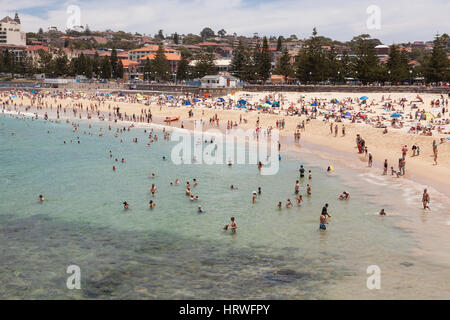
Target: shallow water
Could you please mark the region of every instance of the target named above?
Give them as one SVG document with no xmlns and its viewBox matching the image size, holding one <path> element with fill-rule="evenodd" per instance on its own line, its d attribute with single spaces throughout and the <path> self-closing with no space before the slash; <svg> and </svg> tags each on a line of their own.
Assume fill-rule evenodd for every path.
<svg viewBox="0 0 450 320">
<path fill-rule="evenodd" d="M 417 231 L 434 223 L 425 224 L 420 217 L 420 185 L 416 189 L 404 188 L 368 172 L 359 172 L 334 163 L 335 171 L 329 176 L 324 169 L 331 162 L 309 152 L 301 151 L 284 155 L 278 174 L 271 176 L 260 176 L 255 165 L 174 165 L 170 160 L 162 161 L 162 155 L 169 158 L 174 143 L 161 139 L 147 148 L 144 130 L 136 128 L 115 138 L 105 123 L 96 123 L 91 130 L 84 122 L 75 134 L 69 124 L 24 120 L 0 114 L 0 273 L 0 298 L 97 299 L 191 299 L 335 299 L 450 298 L 450 276 L 448 243 L 441 244 L 442 250 L 427 246 L 427 241 L 433 243 L 432 232 L 422 234 Z M 301 180 L 301 193 L 305 194 L 306 183 L 311 183 L 313 194 L 311 198 L 304 196 L 304 206 L 279 210 L 275 208 L 278 201 L 294 200 L 294 186 L 300 163 L 313 172 L 313 180 Z M 66 267 L 73 264 L 81 267 L 81 290 L 67 290 L 66 285 Z M 368 290 L 366 268 L 377 264 L 381 270 L 381 290 Z M 327 232 L 318 231 L 319 214 L 325 202 L 329 203 L 332 216 Z M 189 201 L 184 194 L 185 184 L 195 178 L 200 182 L 192 191 L 201 198 L 198 203 Z M 220 230 L 234 215 L 240 227 L 235 235 Z M 262 194 L 255 205 L 251 203 L 251 192 L 262 186 Z M 336 198 L 344 189 L 351 193 L 350 201 L 340 201 Z M 155 197 L 151 197 L 149 188 L 153 182 L 159 187 Z M 150 198 L 158 204 L 154 211 L 147 208 Z M 389 215 L 383 218 L 376 214 L 383 206 Z M 131 210 L 123 211 L 122 201 L 131 203 Z M 120 162 L 115 164 L 109 157 L 109 149 Z M 199 203 L 207 211 L 198 215 L 196 208 Z M 178 187 L 168 185 L 177 178 L 182 182 Z M 38 204 L 37 196 L 42 193 L 47 200 Z M 234 191 L 228 190 L 232 183 L 240 188 Z M 105 134 L 101 139 L 98 135 L 100 126 Z M 435 202 L 444 212 L 448 208 Z M 133 137 L 138 137 L 139 143 L 132 143 Z M 156 173 L 156 179 L 149 178 L 152 172 Z M 121 158 L 127 159 L 125 164 L 120 163 Z M 118 171 L 111 171 L 114 163 Z M 95 133 L 90 136 L 83 131 Z"/>
</svg>

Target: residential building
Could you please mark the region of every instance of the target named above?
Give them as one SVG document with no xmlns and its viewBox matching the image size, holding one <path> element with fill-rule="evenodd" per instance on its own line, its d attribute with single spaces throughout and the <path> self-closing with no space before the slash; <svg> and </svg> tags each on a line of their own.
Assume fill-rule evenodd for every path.
<svg viewBox="0 0 450 320">
<path fill-rule="evenodd" d="M 26 33 L 21 31 L 21 25 L 18 13 L 16 13 L 14 19 L 7 16 L 0 21 L 0 44 L 12 45 L 19 46 L 26 46 Z"/>
</svg>

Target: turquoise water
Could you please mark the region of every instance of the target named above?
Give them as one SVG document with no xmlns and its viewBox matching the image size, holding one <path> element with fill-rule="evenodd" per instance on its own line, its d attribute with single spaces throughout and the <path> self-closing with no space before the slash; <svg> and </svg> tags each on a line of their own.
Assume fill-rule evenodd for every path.
<svg viewBox="0 0 450 320">
<path fill-rule="evenodd" d="M 317 299 L 350 298 L 377 299 L 408 298 L 450 298 L 448 285 L 442 289 L 442 279 L 450 279 L 449 267 L 445 263 L 417 253 L 422 245 L 414 231 L 398 226 L 406 221 L 415 224 L 420 208 L 407 196 L 398 197 L 393 191 L 397 187 L 367 183 L 374 179 L 335 164 L 336 171 L 330 176 L 323 170 L 330 162 L 308 152 L 285 153 L 277 175 L 261 176 L 254 165 L 174 165 L 169 159 L 174 142 L 163 140 L 163 134 L 158 131 L 158 142 L 147 147 L 147 135 L 141 127 L 126 131 L 115 138 L 107 123 L 94 123 L 91 130 L 86 122 L 81 122 L 78 132 L 73 132 L 71 124 L 16 118 L 0 113 L 0 244 L 0 298 L 75 299 L 212 299 Z M 289 198 L 295 203 L 294 188 L 300 163 L 313 172 L 313 180 L 301 180 L 301 192 L 304 196 L 304 206 L 277 210 L 276 204 Z M 382 270 L 382 290 L 368 290 L 366 286 L 366 267 L 377 264 Z M 73 264 L 81 267 L 81 290 L 67 290 L 66 285 L 66 267 Z M 318 231 L 319 214 L 325 202 L 329 203 L 332 216 L 327 232 Z M 200 183 L 191 190 L 201 199 L 193 203 L 184 195 L 186 182 L 194 178 Z M 239 227 L 236 234 L 224 232 L 220 228 L 235 216 Z M 344 189 L 351 193 L 350 201 L 340 201 L 336 198 Z M 253 205 L 250 194 L 260 186 L 263 192 Z M 312 197 L 305 197 L 305 183 L 312 183 Z M 380 205 L 393 215 L 379 218 Z M 149 189 L 153 182 L 158 188 L 156 196 L 152 198 Z M 131 204 L 131 210 L 123 211 L 122 201 Z M 150 211 L 148 203 L 152 199 L 158 205 Z M 44 194 L 45 203 L 38 203 L 38 194 Z M 206 212 L 199 215 L 196 206 L 200 204 Z M 110 149 L 114 157 L 120 159 L 117 163 L 108 157 Z M 177 178 L 182 182 L 177 186 L 168 185 Z M 238 185 L 238 190 L 230 191 L 230 184 Z M 98 137 L 100 127 L 105 136 Z M 131 142 L 137 136 L 139 143 Z"/>
</svg>

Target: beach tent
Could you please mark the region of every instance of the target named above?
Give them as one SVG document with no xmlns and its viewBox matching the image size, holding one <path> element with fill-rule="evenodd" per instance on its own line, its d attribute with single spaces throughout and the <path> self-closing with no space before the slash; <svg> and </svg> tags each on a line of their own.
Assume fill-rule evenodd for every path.
<svg viewBox="0 0 450 320">
<path fill-rule="evenodd" d="M 424 117 L 426 121 L 430 121 L 434 119 L 435 118 L 433 114 L 432 116 L 432 114 L 427 112 L 428 113 L 425 113 Z"/>
<path fill-rule="evenodd" d="M 273 102 L 272 107 L 274 107 L 279 108 L 280 106 L 279 102 Z"/>
<path fill-rule="evenodd" d="M 174 99 L 175 98 L 171 95 L 170 95 L 166 98 L 170 99 Z"/>
<path fill-rule="evenodd" d="M 344 117 L 349 119 L 353 117 L 352 116 L 350 112 L 346 112 L 344 115 Z"/>
<path fill-rule="evenodd" d="M 360 100 L 366 100 L 369 98 L 367 96 L 364 96 L 360 97 Z"/>
<path fill-rule="evenodd" d="M 194 102 L 200 102 L 201 100 L 197 98 L 194 98 Z"/>
<path fill-rule="evenodd" d="M 247 106 L 239 104 L 236 106 L 236 107 L 240 109 L 240 108 L 247 109 Z"/>
<path fill-rule="evenodd" d="M 397 118 L 402 117 L 402 114 L 398 113 L 393 113 L 391 116 L 391 118 Z"/>
<path fill-rule="evenodd" d="M 266 103 L 264 103 L 260 105 L 262 106 L 260 107 L 266 107 L 264 108 L 269 107 L 270 107 L 270 104 Z"/>
<path fill-rule="evenodd" d="M 216 99 L 218 100 L 217 101 L 221 102 L 225 102 L 225 99 L 221 97 L 220 97 Z"/>
</svg>

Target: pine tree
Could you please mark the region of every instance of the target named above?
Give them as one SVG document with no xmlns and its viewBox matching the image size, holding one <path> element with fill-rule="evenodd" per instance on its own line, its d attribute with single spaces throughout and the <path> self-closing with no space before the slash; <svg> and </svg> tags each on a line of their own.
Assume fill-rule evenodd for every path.
<svg viewBox="0 0 450 320">
<path fill-rule="evenodd" d="M 98 52 L 96 51 L 94 55 L 93 62 L 92 60 L 93 73 L 98 77 L 101 73 L 101 61 Z"/>
<path fill-rule="evenodd" d="M 102 58 L 101 63 L 101 77 L 104 79 L 110 79 L 112 74 L 112 68 L 110 60 L 107 56 L 106 56 Z"/>
<path fill-rule="evenodd" d="M 356 42 L 356 59 L 355 68 L 357 72 L 357 80 L 361 81 L 363 84 L 377 80 L 379 77 L 379 60 L 376 54 L 373 43 L 369 39 L 369 35 L 361 35 L 355 38 Z"/>
<path fill-rule="evenodd" d="M 275 67 L 274 73 L 279 75 L 283 75 L 286 81 L 289 76 L 290 78 L 293 74 L 293 69 L 291 63 L 291 57 L 287 49 L 288 48 L 285 48 Z"/>
<path fill-rule="evenodd" d="M 232 75 L 244 81 L 252 80 L 251 73 L 252 68 L 251 64 L 251 60 L 248 49 L 243 45 L 242 41 L 240 41 L 238 47 L 233 51 L 233 55 L 232 60 L 230 64 L 230 70 Z"/>
<path fill-rule="evenodd" d="M 402 82 L 408 80 L 409 72 L 408 59 L 405 53 L 399 51 L 399 47 L 393 44 L 390 48 L 389 59 L 387 63 L 387 68 L 390 72 L 390 79 L 395 82 Z"/>
<path fill-rule="evenodd" d="M 182 54 L 181 56 L 181 60 L 178 65 L 177 72 L 177 80 L 183 81 L 184 80 L 188 79 L 188 72 L 189 62 L 186 56 L 187 55 Z"/>
<path fill-rule="evenodd" d="M 265 36 L 263 39 L 263 44 L 260 59 L 260 64 L 257 69 L 258 69 L 258 78 L 264 83 L 270 78 L 272 66 L 272 60 L 271 55 L 268 44 L 268 40 Z"/>
<path fill-rule="evenodd" d="M 179 37 L 177 33 L 175 33 L 173 37 L 174 44 L 179 44 Z"/>
<path fill-rule="evenodd" d="M 322 38 L 317 35 L 318 34 L 316 28 L 313 28 L 313 32 L 311 37 L 305 41 L 305 46 L 300 52 L 297 58 L 297 78 L 302 81 L 307 82 L 316 82 L 324 80 L 326 75 L 326 59 L 324 54 L 322 50 Z"/>
<path fill-rule="evenodd" d="M 147 56 L 144 66 L 143 71 L 145 80 L 149 80 L 151 77 L 151 73 L 153 72 L 152 65 L 152 64 L 148 57 Z"/>
<path fill-rule="evenodd" d="M 158 79 L 162 80 L 166 80 L 169 78 L 170 66 L 169 62 L 166 57 L 165 52 L 164 45 L 160 44 L 153 60 L 153 69 Z"/>
<path fill-rule="evenodd" d="M 116 73 L 116 77 L 120 79 L 122 79 L 124 75 L 124 69 L 123 65 L 122 60 L 119 60 L 117 66 Z"/>
<path fill-rule="evenodd" d="M 431 55 L 426 62 L 425 69 L 425 77 L 427 81 L 431 82 L 450 81 L 450 73 L 449 69 L 450 67 L 450 63 L 446 53 L 446 45 L 449 40 L 448 34 L 441 35 L 443 36 L 436 35 L 434 42 L 433 40 L 434 46 Z"/>
<path fill-rule="evenodd" d="M 216 68 L 214 62 L 214 56 L 212 53 L 204 52 L 200 54 L 199 54 L 197 58 L 197 62 L 194 69 L 197 76 L 201 78 L 205 76 L 206 75 L 211 75 L 216 74 Z"/>
<path fill-rule="evenodd" d="M 277 50 L 278 52 L 282 51 L 282 43 L 283 37 L 281 36 L 279 36 L 277 42 Z"/>
<path fill-rule="evenodd" d="M 118 65 L 118 61 L 117 52 L 115 48 L 113 48 L 111 52 L 110 63 L 111 63 L 112 75 L 114 78 L 118 78 L 118 72 L 117 74 Z"/>
</svg>

